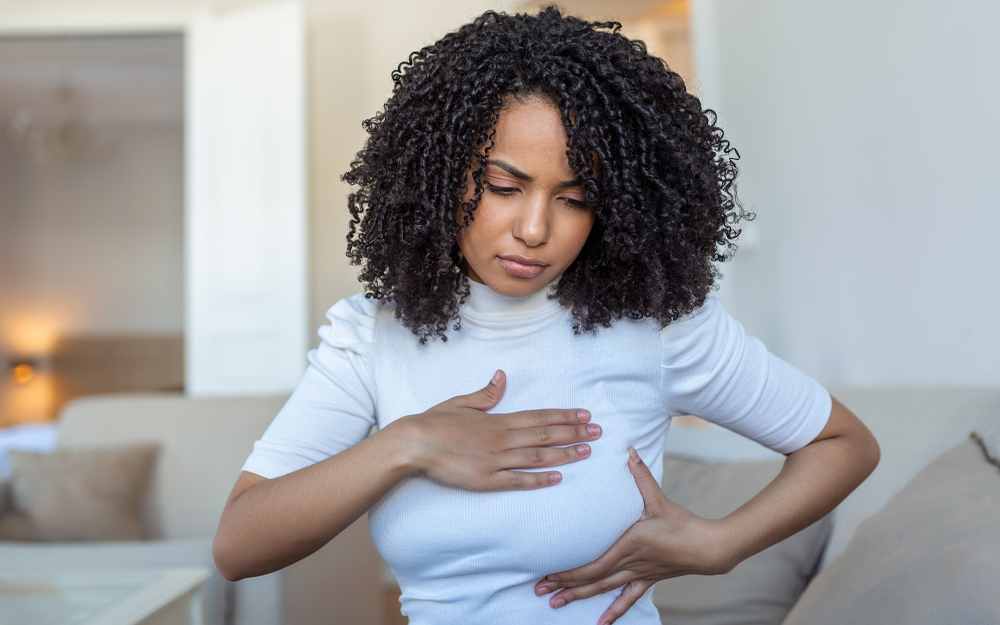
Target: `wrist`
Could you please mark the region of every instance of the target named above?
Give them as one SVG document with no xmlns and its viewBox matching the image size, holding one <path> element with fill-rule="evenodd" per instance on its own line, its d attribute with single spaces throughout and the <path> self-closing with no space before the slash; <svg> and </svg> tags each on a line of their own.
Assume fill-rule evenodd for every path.
<svg viewBox="0 0 1000 625">
<path fill-rule="evenodd" d="M 739 521 L 731 516 L 716 520 L 711 520 L 712 528 L 714 549 L 710 556 L 710 560 L 714 565 L 718 573 L 728 573 L 740 563 L 754 553 L 752 546 L 753 539 Z"/>
<path fill-rule="evenodd" d="M 412 417 L 407 416 L 397 419 L 375 434 L 381 438 L 381 442 L 385 447 L 385 451 L 391 470 L 400 474 L 400 478 L 424 471 L 425 465 L 419 452 L 420 447 L 416 442 L 417 438 L 416 425 Z"/>
</svg>

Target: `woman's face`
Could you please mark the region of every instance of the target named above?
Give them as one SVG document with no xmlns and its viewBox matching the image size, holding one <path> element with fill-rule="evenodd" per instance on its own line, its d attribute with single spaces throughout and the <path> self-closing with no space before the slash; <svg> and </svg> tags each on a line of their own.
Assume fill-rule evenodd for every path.
<svg viewBox="0 0 1000 625">
<path fill-rule="evenodd" d="M 487 285 L 496 292 L 509 297 L 524 297 L 535 293 L 560 276 L 577 257 L 588 237 L 594 222 L 594 212 L 586 206 L 576 173 L 569 166 L 567 155 L 567 139 L 559 109 L 543 98 L 532 98 L 524 101 L 514 100 L 501 109 L 495 129 L 494 145 L 490 152 L 484 178 L 485 188 L 473 219 L 466 228 L 460 230 L 457 241 L 467 263 L 470 279 Z M 464 200 L 471 199 L 474 189 L 470 173 Z"/>
</svg>

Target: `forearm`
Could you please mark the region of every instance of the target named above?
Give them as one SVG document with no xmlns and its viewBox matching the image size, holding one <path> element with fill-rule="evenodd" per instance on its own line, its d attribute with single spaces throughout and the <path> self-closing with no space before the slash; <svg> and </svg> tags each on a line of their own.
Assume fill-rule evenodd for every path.
<svg viewBox="0 0 1000 625">
<path fill-rule="evenodd" d="M 728 568 L 816 522 L 831 511 L 869 476 L 879 461 L 879 450 L 876 441 L 864 425 L 834 398 L 830 419 L 824 431 L 810 444 L 788 456 L 779 475 L 755 497 L 719 522 L 725 554 L 730 560 Z"/>
<path fill-rule="evenodd" d="M 403 453 L 404 438 L 388 428 L 327 459 L 284 476 L 269 480 L 261 479 L 239 493 L 239 482 L 224 510 L 213 547 L 217 567 L 226 579 L 234 580 L 270 573 L 289 565 L 315 552 L 366 512 L 392 487 L 412 472 Z"/>
</svg>

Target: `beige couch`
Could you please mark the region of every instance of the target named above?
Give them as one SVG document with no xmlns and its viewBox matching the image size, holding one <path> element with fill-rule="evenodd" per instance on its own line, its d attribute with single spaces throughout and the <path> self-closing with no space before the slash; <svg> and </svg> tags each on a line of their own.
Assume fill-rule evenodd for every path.
<svg viewBox="0 0 1000 625">
<path fill-rule="evenodd" d="M 814 526 L 741 564 L 729 575 L 711 578 L 692 577 L 661 581 L 654 596 L 664 622 L 673 625 L 807 625 L 887 623 L 1000 623 L 1000 543 L 1000 535 L 993 529 L 1000 514 L 1000 471 L 970 438 L 970 431 L 992 432 L 994 459 L 1000 433 L 1000 388 L 870 388 L 844 387 L 830 391 L 866 423 L 881 445 L 882 459 L 874 473 L 830 515 L 828 529 Z M 719 428 L 691 428 L 673 427 L 668 440 L 663 487 L 666 493 L 704 516 L 721 516 L 734 509 L 775 474 L 781 463 L 745 462 L 766 459 L 771 452 Z M 701 461 L 695 464 L 675 459 L 686 455 Z M 957 614 L 966 609 L 967 618 L 948 618 Z"/>
<path fill-rule="evenodd" d="M 871 430 L 879 442 L 882 454 L 880 463 L 873 474 L 841 504 L 834 514 L 833 532 L 822 559 L 821 568 L 826 568 L 845 548 L 859 525 L 878 511 L 913 478 L 934 459 L 960 442 L 967 440 L 973 429 L 986 427 L 1000 421 L 1000 388 L 885 388 L 833 387 L 830 392 L 861 418 Z"/>
<path fill-rule="evenodd" d="M 90 397 L 70 403 L 60 416 L 58 448 L 102 447 L 154 441 L 162 445 L 143 513 L 152 535 L 151 540 L 136 542 L 69 543 L 34 543 L 0 542 L 0 573 L 25 571 L 201 565 L 212 568 L 213 574 L 207 585 L 207 621 L 213 625 L 313 625 L 325 623 L 368 625 L 381 622 L 377 558 L 364 520 L 359 521 L 316 554 L 280 572 L 231 584 L 214 572 L 210 543 L 227 497 L 250 450 L 287 398 L 281 397 L 191 399 L 175 394 Z"/>
</svg>

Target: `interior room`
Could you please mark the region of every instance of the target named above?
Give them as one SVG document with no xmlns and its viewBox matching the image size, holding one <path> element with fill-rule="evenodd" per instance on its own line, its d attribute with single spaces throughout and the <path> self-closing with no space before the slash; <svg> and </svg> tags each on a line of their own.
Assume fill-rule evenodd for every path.
<svg viewBox="0 0 1000 625">
<path fill-rule="evenodd" d="M 5 374 L 0 391 L 0 423 L 4 426 L 52 421 L 65 402 L 79 395 L 105 392 L 182 390 L 183 384 L 183 41 L 178 35 L 7 37 L 0 41 L 0 99 L 2 197 L 1 202 L 4 272 L 0 289 L 3 360 L 23 365 L 21 379 Z"/>
<path fill-rule="evenodd" d="M 65 623 L 206 623 L 212 625 L 403 625 L 399 583 L 374 547 L 365 515 L 312 555 L 274 573 L 230 582 L 217 569 L 211 546 L 224 505 L 246 459 L 300 380 L 332 305 L 364 289 L 345 254 L 351 187 L 341 179 L 368 136 L 361 123 L 383 108 L 399 61 L 488 10 L 533 13 L 551 3 L 534 0 L 376 0 L 362 5 L 344 0 L 42 0 L 31 4 L 0 2 L 0 338 L 0 622 Z M 830 514 L 718 576 L 687 576 L 658 582 L 651 597 L 663 623 L 817 625 L 851 622 L 1000 622 L 996 592 L 1000 544 L 989 521 L 1000 514 L 1000 271 L 991 235 L 1000 230 L 1000 209 L 991 184 L 1000 124 L 990 113 L 1000 108 L 1000 6 L 988 1 L 900 4 L 887 0 L 799 3 L 788 0 L 563 0 L 561 10 L 588 20 L 613 20 L 681 77 L 739 152 L 738 198 L 754 219 L 742 222 L 736 256 L 722 264 L 712 296 L 774 355 L 816 380 L 870 428 L 882 449 L 878 469 Z M 660 486 L 665 496 L 707 519 L 722 519 L 758 493 L 782 470 L 782 454 L 693 414 L 670 419 Z"/>
</svg>

